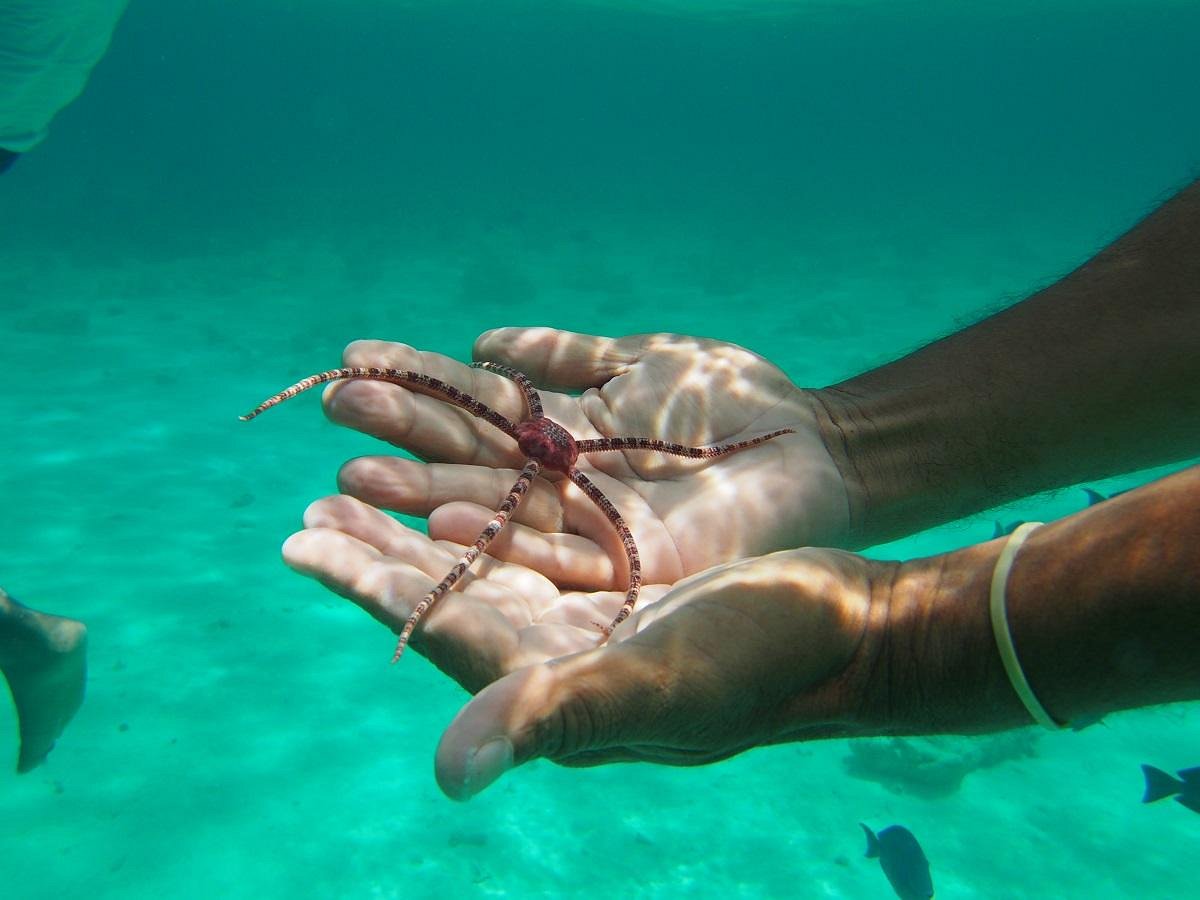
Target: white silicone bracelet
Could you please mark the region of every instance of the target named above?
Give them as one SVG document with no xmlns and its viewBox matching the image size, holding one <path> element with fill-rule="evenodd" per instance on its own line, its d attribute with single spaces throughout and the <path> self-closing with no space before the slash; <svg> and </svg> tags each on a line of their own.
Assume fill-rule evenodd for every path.
<svg viewBox="0 0 1200 900">
<path fill-rule="evenodd" d="M 1006 588 L 1008 577 L 1017 553 L 1027 537 L 1043 523 L 1027 521 L 1014 530 L 1009 537 L 996 563 L 991 582 L 989 604 L 991 622 L 996 643 L 1004 668 L 1017 695 L 1035 722 L 1050 730 L 1060 730 L 1065 727 L 1054 720 L 1034 695 L 1017 658 L 1006 612 Z"/>
</svg>

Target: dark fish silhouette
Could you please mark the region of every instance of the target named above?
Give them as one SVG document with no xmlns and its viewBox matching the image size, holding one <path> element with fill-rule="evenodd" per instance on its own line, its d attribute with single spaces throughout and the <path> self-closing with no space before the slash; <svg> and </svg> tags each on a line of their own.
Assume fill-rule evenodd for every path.
<svg viewBox="0 0 1200 900">
<path fill-rule="evenodd" d="M 1107 496 L 1091 488 L 1081 488 L 1087 497 L 1089 507 L 1096 505 L 1125 493 L 1130 489 L 1112 492 Z"/>
<path fill-rule="evenodd" d="M 1068 724 L 1072 731 L 1078 732 L 1097 724 L 1104 724 L 1105 713 L 1090 713 L 1077 716 L 1071 720 Z"/>
<path fill-rule="evenodd" d="M 1177 802 L 1195 812 L 1200 813 L 1200 766 L 1178 771 L 1178 779 L 1163 770 L 1142 764 L 1146 785 L 1142 803 L 1149 803 L 1173 796 Z"/>
<path fill-rule="evenodd" d="M 1114 498 L 1128 492 L 1130 489 L 1115 491 L 1107 495 L 1090 488 L 1081 488 L 1087 498 L 1087 506 L 1090 507 Z M 1017 520 L 1007 524 L 999 520 L 994 520 L 994 527 L 992 539 L 999 538 L 1011 534 L 1020 526 L 1025 524 L 1025 520 Z"/>
<path fill-rule="evenodd" d="M 1011 534 L 1019 527 L 1026 522 L 1023 520 L 1018 520 L 1006 525 L 995 519 L 994 524 L 993 540 L 994 539 Z"/>
<path fill-rule="evenodd" d="M 865 824 L 859 823 L 867 838 L 867 858 L 879 858 L 884 873 L 900 900 L 929 900 L 935 896 L 927 858 L 913 834 L 902 826 L 894 825 L 881 830 L 877 835 Z"/>
</svg>

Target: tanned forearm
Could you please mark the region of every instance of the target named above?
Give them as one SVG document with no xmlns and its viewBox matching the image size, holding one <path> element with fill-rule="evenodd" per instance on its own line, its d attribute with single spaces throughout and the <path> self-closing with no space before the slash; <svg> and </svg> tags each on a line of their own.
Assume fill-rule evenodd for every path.
<svg viewBox="0 0 1200 900">
<path fill-rule="evenodd" d="M 1187 458 L 1200 452 L 1200 180 L 1180 193 L 1076 271 L 1017 305 L 883 367 L 814 393 L 826 443 L 842 471 L 850 495 L 851 532 L 847 546 L 868 546 L 1040 491 Z"/>
<path fill-rule="evenodd" d="M 1036 697 L 1059 723 L 1086 721 L 1115 710 L 1174 701 L 1200 699 L 1200 465 L 1035 530 L 1020 548 L 1007 584 L 1006 607 L 1017 658 Z M 884 731 L 917 733 L 989 731 L 1032 723 L 1003 670 L 990 623 L 987 602 L 993 569 L 1006 537 L 949 554 L 902 564 L 893 591 L 888 652 L 882 656 L 868 706 Z"/>
</svg>

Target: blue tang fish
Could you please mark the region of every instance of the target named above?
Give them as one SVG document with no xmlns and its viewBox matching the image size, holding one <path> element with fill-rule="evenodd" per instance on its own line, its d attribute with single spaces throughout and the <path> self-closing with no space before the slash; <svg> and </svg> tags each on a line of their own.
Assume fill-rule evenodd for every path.
<svg viewBox="0 0 1200 900">
<path fill-rule="evenodd" d="M 876 835 L 866 824 L 860 823 L 867 839 L 866 858 L 879 858 L 884 873 L 900 900 L 929 900 L 935 896 L 927 858 L 913 834 L 903 826 L 893 825 L 882 830 Z"/>
<path fill-rule="evenodd" d="M 1126 493 L 1133 489 L 1128 489 L 1112 492 L 1106 496 L 1100 492 L 1090 488 L 1081 488 L 1087 497 L 1088 508 Z"/>
<path fill-rule="evenodd" d="M 1177 802 L 1195 812 L 1200 813 L 1200 766 L 1178 771 L 1178 779 L 1163 770 L 1147 765 L 1142 765 L 1146 785 L 1142 803 L 1150 803 L 1173 795 Z"/>
</svg>

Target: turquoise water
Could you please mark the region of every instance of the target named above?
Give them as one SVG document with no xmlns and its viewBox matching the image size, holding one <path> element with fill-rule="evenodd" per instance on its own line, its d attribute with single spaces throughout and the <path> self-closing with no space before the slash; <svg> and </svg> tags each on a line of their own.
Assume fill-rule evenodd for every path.
<svg viewBox="0 0 1200 900">
<path fill-rule="evenodd" d="M 292 379 L 337 364 L 343 345 L 359 337 L 394 339 L 466 360 L 478 332 L 502 324 L 538 324 L 609 335 L 674 330 L 748 345 L 807 386 L 835 382 L 966 324 L 1066 273 L 1194 175 L 1200 162 L 1200 5 L 1180 3 L 935 4 L 637 3 L 135 3 L 84 96 L 57 120 L 47 141 L 0 180 L 0 329 L 3 345 L 0 583 L 28 604 L 85 620 L 91 628 L 89 698 L 45 766 L 24 777 L 0 773 L 0 897 L 162 897 L 889 897 L 856 823 L 907 825 L 925 846 L 940 898 L 1180 897 L 1195 893 L 1200 819 L 1176 805 L 1141 806 L 1141 761 L 1171 769 L 1200 764 L 1194 706 L 1122 714 L 1080 734 L 782 746 L 689 771 L 634 765 L 575 771 L 535 762 L 464 806 L 444 799 L 432 779 L 432 749 L 466 695 L 413 653 L 391 669 L 392 636 L 358 610 L 283 567 L 277 550 L 311 500 L 331 492 L 340 462 L 379 447 L 327 423 L 310 395 L 247 427 L 235 416 Z M 1068 488 L 871 551 L 906 558 L 990 538 L 993 519 L 1060 517 L 1084 506 L 1082 492 Z M 0 748 L 16 757 L 15 721 L 1 705 Z M 1127 488 L 1157 473 L 1136 473 L 1096 488 Z"/>
</svg>

